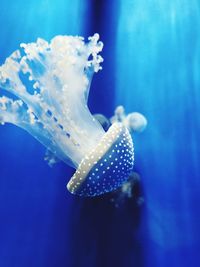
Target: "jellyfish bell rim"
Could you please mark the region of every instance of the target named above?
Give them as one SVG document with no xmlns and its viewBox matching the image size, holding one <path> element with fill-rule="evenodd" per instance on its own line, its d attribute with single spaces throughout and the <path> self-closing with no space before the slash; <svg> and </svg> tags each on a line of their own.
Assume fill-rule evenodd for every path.
<svg viewBox="0 0 200 267">
<path fill-rule="evenodd" d="M 87 197 L 91 197 L 101 195 L 112 191 L 116 189 L 122 185 L 128 178 L 129 173 L 132 171 L 134 162 L 134 151 L 132 138 L 127 128 L 121 123 L 117 122 L 111 125 L 107 132 L 106 131 L 104 135 L 95 148 L 88 152 L 82 160 L 73 176 L 72 176 L 67 185 L 68 190 L 71 194 Z M 123 170 L 120 178 L 113 168 L 118 168 L 118 164 L 121 165 Z M 124 157 L 124 150 L 128 151 Z M 102 168 L 100 166 L 106 170 L 99 170 Z M 109 160 L 113 157 L 113 161 Z M 126 156 L 125 163 L 123 161 Z M 111 173 L 112 169 L 115 173 Z"/>
</svg>

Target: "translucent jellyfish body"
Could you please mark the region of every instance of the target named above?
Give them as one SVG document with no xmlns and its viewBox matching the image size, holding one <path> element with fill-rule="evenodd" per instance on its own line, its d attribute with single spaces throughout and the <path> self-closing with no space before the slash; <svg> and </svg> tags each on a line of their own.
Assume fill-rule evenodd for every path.
<svg viewBox="0 0 200 267">
<path fill-rule="evenodd" d="M 111 119 L 111 123 L 121 122 L 124 126 L 126 126 L 130 133 L 137 132 L 141 132 L 146 128 L 147 124 L 147 120 L 144 115 L 138 112 L 133 112 L 126 115 L 125 112 L 124 108 L 123 106 L 119 106 L 115 109 L 115 113 L 114 115 Z"/>
<path fill-rule="evenodd" d="M 100 64 L 103 60 L 99 53 L 102 49 L 103 43 L 98 41 L 99 37 L 96 33 L 94 36 L 89 38 L 88 42 L 84 42 L 83 37 L 63 36 L 57 36 L 49 43 L 42 39 L 38 39 L 36 43 L 21 44 L 21 49 L 14 52 L 5 62 L 0 68 L 0 87 L 8 92 L 0 98 L 0 120 L 1 124 L 7 123 L 12 123 L 24 129 L 41 142 L 55 156 L 76 169 L 75 173 L 67 185 L 68 190 L 72 193 L 83 196 L 94 196 L 109 192 L 115 189 L 128 179 L 128 175 L 132 171 L 134 159 L 133 154 L 133 146 L 132 139 L 127 128 L 120 122 L 115 123 L 105 132 L 101 125 L 92 115 L 87 107 L 87 103 L 90 85 L 93 73 L 98 72 L 101 68 Z"/>
</svg>

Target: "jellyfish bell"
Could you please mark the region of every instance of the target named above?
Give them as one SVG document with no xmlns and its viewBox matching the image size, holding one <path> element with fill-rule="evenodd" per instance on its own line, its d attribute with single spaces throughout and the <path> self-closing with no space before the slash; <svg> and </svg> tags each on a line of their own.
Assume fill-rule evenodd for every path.
<svg viewBox="0 0 200 267">
<path fill-rule="evenodd" d="M 145 127 L 146 129 L 147 123 L 147 118 L 146 120 L 145 116 L 138 112 L 133 112 L 129 114 L 128 114 L 125 120 L 125 123 L 130 132 L 140 132 L 144 131 Z"/>
<path fill-rule="evenodd" d="M 103 194 L 114 190 L 123 184 L 127 180 L 129 175 L 133 168 L 134 157 L 133 148 L 133 144 L 132 139 L 126 127 L 125 127 L 120 123 L 114 123 L 104 135 L 96 147 L 85 156 L 78 167 L 75 173 L 70 180 L 67 186 L 68 190 L 72 193 L 82 196 L 94 196 Z"/>
<path fill-rule="evenodd" d="M 99 35 L 94 33 L 94 36 L 88 38 L 88 42 L 84 42 L 84 38 L 76 36 L 56 36 L 49 42 L 39 38 L 35 43 L 21 44 L 21 49 L 14 52 L 5 62 L 0 68 L 0 87 L 8 92 L 9 97 L 5 96 L 0 97 L 0 124 L 11 123 L 23 128 L 44 145 L 55 157 L 63 161 L 77 170 L 69 182 L 67 187 L 71 193 L 83 196 L 93 196 L 102 194 L 113 190 L 122 184 L 128 177 L 128 173 L 132 170 L 133 164 L 133 146 L 131 137 L 128 130 L 123 123 L 117 121 L 106 132 L 98 121 L 89 111 L 87 104 L 90 86 L 93 74 L 101 69 L 100 65 L 103 60 L 99 54 L 103 47 L 103 43 L 99 41 Z M 47 156 L 47 160 L 52 165 L 56 160 L 54 159 L 49 161 L 49 156 Z"/>
</svg>

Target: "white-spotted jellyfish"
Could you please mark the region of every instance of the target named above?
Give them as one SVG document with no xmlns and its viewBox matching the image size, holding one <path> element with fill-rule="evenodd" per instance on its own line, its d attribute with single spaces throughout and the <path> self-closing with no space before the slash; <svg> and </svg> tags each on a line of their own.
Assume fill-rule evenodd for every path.
<svg viewBox="0 0 200 267">
<path fill-rule="evenodd" d="M 132 138 L 126 125 L 118 120 L 106 131 L 90 112 L 88 108 L 87 103 L 90 85 L 92 78 L 94 72 L 98 72 L 101 68 L 100 64 L 103 60 L 99 53 L 103 47 L 103 43 L 99 41 L 99 37 L 96 33 L 86 43 L 82 37 L 64 36 L 56 36 L 49 43 L 42 39 L 38 39 L 35 43 L 21 44 L 21 48 L 13 53 L 0 68 L 0 85 L 1 89 L 0 108 L 0 124 L 11 123 L 23 128 L 43 144 L 53 155 L 76 169 L 76 171 L 68 183 L 67 187 L 70 192 L 82 196 L 94 196 L 103 194 L 112 191 L 122 185 L 128 178 L 129 174 L 133 168 L 134 158 Z M 50 163 L 54 163 L 55 159 Z"/>
</svg>

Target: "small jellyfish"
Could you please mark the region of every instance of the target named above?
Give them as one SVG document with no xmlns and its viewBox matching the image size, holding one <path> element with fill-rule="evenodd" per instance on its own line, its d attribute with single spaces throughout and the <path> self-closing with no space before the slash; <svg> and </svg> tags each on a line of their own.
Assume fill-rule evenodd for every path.
<svg viewBox="0 0 200 267">
<path fill-rule="evenodd" d="M 105 131 L 99 122 L 90 112 L 87 105 L 90 85 L 93 74 L 101 69 L 100 63 L 104 60 L 99 54 L 103 47 L 103 43 L 99 41 L 99 35 L 94 33 L 94 36 L 88 38 L 88 42 L 85 42 L 83 37 L 65 36 L 56 36 L 49 42 L 39 38 L 35 43 L 21 44 L 21 49 L 16 51 L 7 58 L 5 62 L 0 68 L 0 80 L 1 94 L 7 91 L 0 99 L 0 124 L 11 123 L 23 128 L 44 145 L 48 151 L 46 158 L 50 165 L 54 164 L 57 158 L 63 161 L 77 170 L 69 181 L 67 185 L 68 190 L 72 193 L 81 196 L 97 196 L 114 190 L 123 184 L 128 178 L 129 174 L 132 170 L 134 161 L 133 143 L 130 133 L 123 121 L 117 120 Z M 50 156 L 55 154 L 55 158 Z"/>
<path fill-rule="evenodd" d="M 114 116 L 111 119 L 111 123 L 120 122 L 124 124 L 126 126 L 130 133 L 137 132 L 143 132 L 147 125 L 147 120 L 145 117 L 145 116 L 138 112 L 134 112 L 130 113 L 127 115 L 125 114 L 125 110 L 123 106 L 118 106 L 115 110 Z"/>
<path fill-rule="evenodd" d="M 146 129 L 147 124 L 147 120 L 141 113 L 135 112 L 133 112 L 127 115 L 125 123 L 131 133 L 133 131 L 137 132 L 141 132 L 144 131 L 145 127 Z"/>
</svg>

